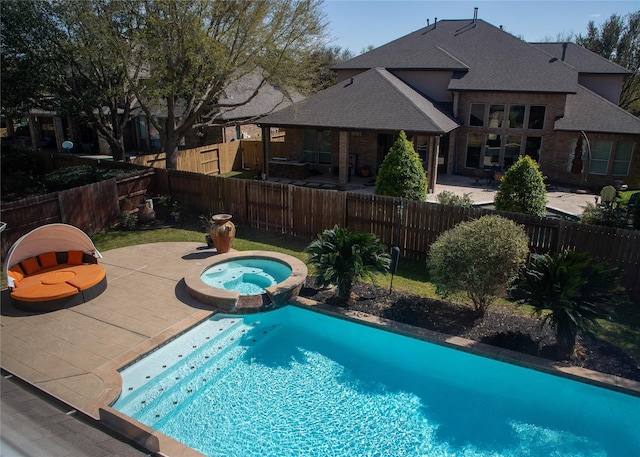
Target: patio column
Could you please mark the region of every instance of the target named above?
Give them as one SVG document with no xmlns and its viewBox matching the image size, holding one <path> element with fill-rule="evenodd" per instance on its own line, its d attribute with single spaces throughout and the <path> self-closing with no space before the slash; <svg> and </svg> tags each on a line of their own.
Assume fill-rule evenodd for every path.
<svg viewBox="0 0 640 457">
<path fill-rule="evenodd" d="M 338 166 L 339 170 L 338 183 L 338 187 L 341 191 L 345 189 L 348 181 L 349 168 L 348 163 L 348 131 L 339 131 L 339 149 Z"/>
<path fill-rule="evenodd" d="M 435 192 L 435 186 L 437 178 L 437 170 L 438 164 L 440 136 L 432 136 L 430 140 L 429 148 L 428 161 L 428 173 L 427 177 L 428 181 L 428 185 L 427 192 L 430 194 Z"/>
<path fill-rule="evenodd" d="M 35 115 L 29 115 L 29 129 L 31 138 L 32 148 L 36 150 L 40 148 L 41 138 L 40 131 L 40 127 L 38 117 Z"/>
<path fill-rule="evenodd" d="M 53 119 L 54 127 L 54 131 L 56 143 L 56 148 L 58 152 L 63 152 L 62 143 L 65 139 L 64 135 L 64 131 L 61 116 L 54 116 Z"/>
<path fill-rule="evenodd" d="M 262 143 L 263 147 L 262 162 L 262 176 L 261 174 L 263 180 L 267 180 L 269 176 L 268 164 L 271 153 L 270 152 L 270 127 L 262 127 Z"/>
</svg>

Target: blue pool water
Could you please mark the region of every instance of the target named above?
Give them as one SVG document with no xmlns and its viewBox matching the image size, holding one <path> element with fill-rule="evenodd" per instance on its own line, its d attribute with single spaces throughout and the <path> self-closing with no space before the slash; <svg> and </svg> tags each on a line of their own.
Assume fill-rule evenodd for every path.
<svg viewBox="0 0 640 457">
<path fill-rule="evenodd" d="M 336 456 L 625 456 L 640 455 L 640 398 L 492 360 L 288 305 L 272 312 L 243 316 L 216 315 L 123 371 L 123 391 L 114 408 L 209 456 L 241 457 Z"/>
<path fill-rule="evenodd" d="M 236 290 L 240 292 L 240 295 L 256 295 L 264 293 L 266 288 L 277 284 L 285 280 L 290 276 L 292 271 L 289 266 L 280 262 L 273 260 L 257 258 L 247 258 L 218 263 L 209 268 L 201 275 L 201 279 L 207 284 L 213 287 L 229 290 Z"/>
</svg>

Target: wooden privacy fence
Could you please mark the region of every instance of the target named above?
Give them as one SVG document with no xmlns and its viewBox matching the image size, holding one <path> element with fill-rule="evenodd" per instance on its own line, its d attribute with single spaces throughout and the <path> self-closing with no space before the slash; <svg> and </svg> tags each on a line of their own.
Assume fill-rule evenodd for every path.
<svg viewBox="0 0 640 457">
<path fill-rule="evenodd" d="M 336 225 L 375 234 L 387 245 L 397 245 L 405 257 L 425 261 L 430 246 L 440 234 L 461 222 L 497 212 L 475 208 L 461 208 L 381 196 L 295 186 L 279 183 L 219 177 L 190 172 L 154 168 L 117 180 L 110 180 L 75 189 L 2 205 L 2 220 L 8 224 L 2 235 L 2 254 L 21 235 L 38 226 L 53 222 L 67 222 L 91 234 L 113 223 L 115 215 L 122 210 L 135 211 L 146 195 L 158 194 L 170 196 L 182 205 L 204 214 L 231 213 L 236 224 L 312 239 L 324 230 Z M 542 219 L 521 214 L 499 213 L 523 226 L 529 236 L 531 252 L 540 253 L 557 252 L 567 249 L 585 252 L 595 258 L 624 268 L 623 283 L 636 303 L 640 303 L 640 232 L 550 219 Z M 127 166 L 104 161 L 105 165 L 121 168 Z"/>
<path fill-rule="evenodd" d="M 7 225 L 1 236 L 1 250 L 3 257 L 13 243 L 23 235 L 40 226 L 51 223 L 66 223 L 77 227 L 91 235 L 115 224 L 119 211 L 137 211 L 138 205 L 143 202 L 154 170 L 142 170 L 121 178 L 115 178 L 67 190 L 2 204 L 1 209 L 2 219 Z"/>
<path fill-rule="evenodd" d="M 166 194 L 207 214 L 230 213 L 237 224 L 312 239 L 324 230 L 337 225 L 353 230 L 371 232 L 388 246 L 397 245 L 404 257 L 425 261 L 430 246 L 440 234 L 463 221 L 475 219 L 486 214 L 500 214 L 523 226 L 529 237 L 531 251 L 537 253 L 551 253 L 569 249 L 585 252 L 595 258 L 624 268 L 623 282 L 637 303 L 640 299 L 640 232 L 546 218 L 542 219 L 523 214 L 498 212 L 484 209 L 451 207 L 437 204 L 350 192 L 309 188 L 255 180 L 228 179 L 185 172 L 157 170 L 152 186 L 157 193 Z"/>
<path fill-rule="evenodd" d="M 243 162 L 243 155 L 241 151 L 241 145 L 245 142 L 237 141 L 225 143 L 213 144 L 191 149 L 179 150 L 177 160 L 177 167 L 179 170 L 199 173 L 207 175 L 216 175 L 225 173 L 235 170 L 240 170 L 244 167 Z M 131 163 L 147 167 L 160 168 L 166 168 L 166 153 L 160 152 L 158 153 L 134 156 L 129 159 Z M 247 146 L 252 149 L 252 145 Z"/>
</svg>

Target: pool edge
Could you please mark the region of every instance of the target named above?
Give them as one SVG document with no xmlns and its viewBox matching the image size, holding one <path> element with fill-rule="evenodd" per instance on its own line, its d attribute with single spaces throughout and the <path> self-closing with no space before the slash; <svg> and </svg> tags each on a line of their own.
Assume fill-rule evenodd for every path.
<svg viewBox="0 0 640 457">
<path fill-rule="evenodd" d="M 503 362 L 539 371 L 633 396 L 640 397 L 640 382 L 613 375 L 542 358 L 456 336 L 449 335 L 376 316 L 360 311 L 337 307 L 301 297 L 296 297 L 290 304 L 303 308 L 307 308 L 362 324 L 396 333 Z"/>
</svg>

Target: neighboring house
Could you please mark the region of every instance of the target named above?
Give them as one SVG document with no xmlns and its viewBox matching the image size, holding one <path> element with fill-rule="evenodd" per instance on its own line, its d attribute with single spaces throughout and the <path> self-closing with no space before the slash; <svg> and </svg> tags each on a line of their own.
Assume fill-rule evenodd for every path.
<svg viewBox="0 0 640 457">
<path fill-rule="evenodd" d="M 404 130 L 413 141 L 428 173 L 430 192 L 434 189 L 437 173 L 477 176 L 487 170 L 504 171 L 524 153 L 535 159 L 549 182 L 600 187 L 621 179 L 633 188 L 640 188 L 640 119 L 617 107 L 623 80 L 629 71 L 572 43 L 549 43 L 529 44 L 479 19 L 441 21 L 335 66 L 339 83 L 293 106 L 264 117 L 259 123 L 266 135 L 272 128 L 286 128 L 286 141 L 290 157 L 308 163 L 319 172 L 338 171 L 340 186 L 346 185 L 349 169 L 352 173 L 366 165 L 375 170 L 381 163 L 400 130 Z M 582 137 L 582 171 L 573 166 L 578 139 Z"/>
<path fill-rule="evenodd" d="M 228 85 L 224 99 L 219 100 L 220 104 L 227 106 L 217 111 L 208 113 L 202 120 L 202 124 L 209 122 L 213 124 L 192 129 L 185 137 L 180 148 L 193 148 L 209 144 L 222 143 L 261 135 L 261 129 L 255 125 L 256 120 L 267 114 L 302 100 L 302 96 L 296 92 L 288 92 L 268 84 L 259 87 L 262 78 L 256 73 L 252 73 L 233 81 Z M 97 132 L 76 120 L 64 118 L 52 112 L 32 111 L 29 117 L 31 142 L 29 146 L 42 149 L 55 149 L 63 153 L 62 142 L 70 138 L 74 143 L 73 153 L 93 154 L 97 153 L 110 154 L 109 148 L 106 142 L 100 138 Z M 142 112 L 138 109 L 138 114 L 129 122 L 124 134 L 125 150 L 127 154 L 141 154 L 161 151 L 160 135 Z M 245 103 L 239 106 L 230 106 L 239 103 Z M 164 111 L 158 109 L 158 115 Z"/>
</svg>

